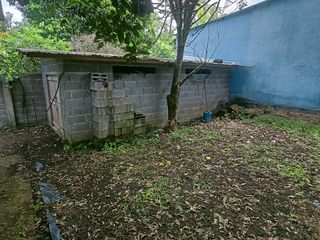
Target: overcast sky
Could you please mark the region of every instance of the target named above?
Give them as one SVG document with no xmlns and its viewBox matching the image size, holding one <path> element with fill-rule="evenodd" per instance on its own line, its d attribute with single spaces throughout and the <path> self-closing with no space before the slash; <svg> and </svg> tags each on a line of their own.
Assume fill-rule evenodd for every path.
<svg viewBox="0 0 320 240">
<path fill-rule="evenodd" d="M 13 21 L 20 21 L 22 20 L 22 16 L 21 12 L 20 12 L 16 9 L 8 4 L 7 0 L 0 0 L 3 4 L 4 12 L 9 12 L 13 14 Z M 247 1 L 249 5 L 250 6 L 263 1 L 265 0 L 247 0 Z"/>
</svg>

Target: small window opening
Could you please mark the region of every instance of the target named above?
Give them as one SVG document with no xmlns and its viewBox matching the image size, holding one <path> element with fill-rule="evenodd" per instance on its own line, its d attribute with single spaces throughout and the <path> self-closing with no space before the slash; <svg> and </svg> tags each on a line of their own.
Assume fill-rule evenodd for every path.
<svg viewBox="0 0 320 240">
<path fill-rule="evenodd" d="M 211 70 L 209 69 L 201 69 L 197 70 L 194 74 L 209 74 L 207 75 L 211 74 Z M 188 68 L 186 70 L 185 68 L 185 73 L 188 74 L 189 74 L 195 69 Z"/>
<path fill-rule="evenodd" d="M 118 74 L 155 74 L 156 72 L 156 68 L 152 67 L 148 67 L 130 66 L 113 66 L 113 73 Z"/>
</svg>

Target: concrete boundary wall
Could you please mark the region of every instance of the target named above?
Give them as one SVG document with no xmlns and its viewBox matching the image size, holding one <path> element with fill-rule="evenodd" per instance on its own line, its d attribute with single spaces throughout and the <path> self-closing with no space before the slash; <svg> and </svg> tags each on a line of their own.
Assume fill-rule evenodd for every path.
<svg viewBox="0 0 320 240">
<path fill-rule="evenodd" d="M 2 78 L 0 78 L 0 128 L 5 127 L 3 126 L 9 125 L 9 121 L 7 112 L 5 99 L 4 94 L 4 79 Z"/>
<path fill-rule="evenodd" d="M 244 67 L 240 66 L 233 69 L 230 85 L 230 99 L 252 101 L 266 105 L 274 105 L 320 111 L 320 33 L 319 29 L 320 17 L 320 0 L 267 0 L 263 2 L 243 10 L 206 24 L 204 28 L 198 27 L 191 30 L 187 40 L 193 43 L 185 48 L 185 57 L 199 56 L 204 57 L 206 53 L 215 50 L 214 58 L 251 64 L 251 67 Z M 209 49 L 202 48 L 208 40 L 210 41 Z"/>
<path fill-rule="evenodd" d="M 18 127 L 31 126 L 46 123 L 47 121 L 45 100 L 41 74 L 31 74 L 17 81 L 10 87 L 6 85 L 4 79 L 0 79 L 0 128 L 5 126 Z"/>
<path fill-rule="evenodd" d="M 42 124 L 47 122 L 46 107 L 43 87 L 41 74 L 31 74 L 24 77 L 19 81 L 15 83 L 11 90 L 14 109 L 16 121 L 18 127 Z"/>
</svg>

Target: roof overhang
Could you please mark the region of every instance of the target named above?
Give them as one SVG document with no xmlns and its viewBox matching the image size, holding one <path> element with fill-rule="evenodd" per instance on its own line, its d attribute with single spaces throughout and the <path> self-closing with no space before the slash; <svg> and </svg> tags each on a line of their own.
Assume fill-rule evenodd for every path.
<svg viewBox="0 0 320 240">
<path fill-rule="evenodd" d="M 130 62 L 126 55 L 117 55 L 101 53 L 83 52 L 65 51 L 55 50 L 33 49 L 27 49 L 21 48 L 17 50 L 22 54 L 29 57 L 40 58 L 57 58 L 69 60 L 78 60 L 97 61 L 101 61 L 115 63 L 126 63 Z M 130 63 L 145 64 L 168 65 L 173 65 L 175 60 L 174 59 L 156 58 L 151 58 L 144 56 L 137 56 L 135 60 Z M 218 63 L 211 60 L 207 61 L 202 59 L 189 59 L 191 58 L 183 60 L 185 64 L 200 64 L 205 62 L 205 65 L 218 66 L 251 66 L 247 64 L 242 64 L 233 62 L 223 61 L 222 63 Z"/>
</svg>

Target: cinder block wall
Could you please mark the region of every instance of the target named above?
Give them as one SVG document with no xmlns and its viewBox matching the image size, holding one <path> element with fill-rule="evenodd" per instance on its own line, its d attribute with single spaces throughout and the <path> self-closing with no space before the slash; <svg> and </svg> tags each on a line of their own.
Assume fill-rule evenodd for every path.
<svg viewBox="0 0 320 240">
<path fill-rule="evenodd" d="M 54 61 L 47 60 L 46 62 L 43 62 L 44 68 L 52 71 L 56 69 L 63 71 L 64 75 L 62 79 L 60 95 L 61 99 L 61 105 L 64 137 L 71 142 L 75 142 L 90 139 L 93 135 L 92 101 L 90 88 L 91 73 L 112 73 L 111 65 L 100 62 L 73 61 L 67 60 L 63 60 L 63 70 L 61 68 L 61 64 Z"/>
<path fill-rule="evenodd" d="M 128 99 L 134 106 L 136 111 L 143 113 L 146 117 L 146 122 L 150 127 L 161 126 L 165 125 L 167 120 L 167 108 L 166 97 L 170 91 L 172 76 L 170 67 L 166 69 L 160 69 L 160 73 L 154 74 L 114 74 L 114 92 L 117 91 Z M 231 69 L 230 67 L 209 67 L 212 71 L 211 75 L 196 74 L 186 81 L 181 90 L 180 100 L 178 112 L 178 121 L 184 122 L 201 117 L 204 111 L 211 111 L 216 108 L 218 102 L 227 102 L 229 94 L 229 81 Z M 206 100 L 205 87 L 207 94 L 207 102 Z"/>
<path fill-rule="evenodd" d="M 155 67 L 157 71 L 153 74 L 113 74 L 113 66 L 119 66 L 119 64 L 101 62 L 73 60 L 64 60 L 61 66 L 61 60 L 50 61 L 48 60 L 42 62 L 43 76 L 48 72 L 59 72 L 63 74 L 61 78 L 60 89 L 62 128 L 64 138 L 72 142 L 86 140 L 93 136 L 99 136 L 95 128 L 99 126 L 104 132 L 108 132 L 108 136 L 118 136 L 130 132 L 136 132 L 142 129 L 154 127 L 160 127 L 165 125 L 167 120 L 167 114 L 166 95 L 169 93 L 172 79 L 172 68 L 168 65 L 143 65 L 143 67 Z M 228 101 L 229 84 L 229 80 L 231 72 L 231 66 L 220 65 L 205 67 L 211 69 L 211 75 L 197 74 L 193 75 L 185 84 L 182 88 L 178 113 L 178 121 L 184 122 L 197 118 L 201 118 L 204 111 L 215 109 L 218 103 Z M 109 77 L 108 81 L 112 84 L 111 93 L 109 89 L 107 95 L 108 103 L 106 107 L 107 111 L 102 108 L 100 112 L 107 112 L 114 115 L 106 120 L 109 123 L 104 124 L 97 122 L 94 116 L 98 110 L 93 108 L 95 95 L 90 89 L 92 87 L 91 77 L 91 73 L 96 73 L 107 74 Z M 143 116 L 144 119 L 139 122 L 134 118 Z M 185 68 L 190 68 L 195 67 L 195 65 L 186 65 Z M 205 88 L 207 93 L 207 100 L 205 93 Z M 137 129 L 130 131 L 132 127 Z"/>
<path fill-rule="evenodd" d="M 90 87 L 90 82 L 89 73 L 75 73 L 67 72 L 63 75 L 60 89 L 62 122 L 65 138 L 72 142 L 81 140 L 90 139 L 93 133 L 92 124 L 92 109 Z"/>
<path fill-rule="evenodd" d="M 31 125 L 41 124 L 47 122 L 46 106 L 43 87 L 41 74 L 30 74 L 15 83 L 11 91 L 14 108 L 15 115 L 17 126 L 20 127 Z"/>
<path fill-rule="evenodd" d="M 1 128 L 7 125 L 8 123 L 8 118 L 5 105 L 5 100 L 3 94 L 3 83 L 4 79 L 0 77 L 0 128 Z"/>
</svg>

